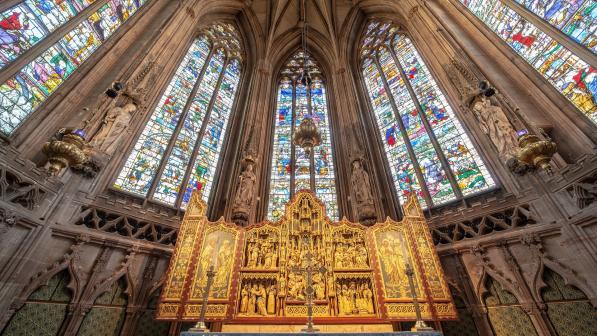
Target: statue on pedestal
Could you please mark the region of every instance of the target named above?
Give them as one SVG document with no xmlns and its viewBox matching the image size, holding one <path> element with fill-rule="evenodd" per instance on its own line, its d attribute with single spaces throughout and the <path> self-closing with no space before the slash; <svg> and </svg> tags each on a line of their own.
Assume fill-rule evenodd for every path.
<svg viewBox="0 0 597 336">
<path fill-rule="evenodd" d="M 95 150 L 111 156 L 119 146 L 126 135 L 131 121 L 132 115 L 137 109 L 137 105 L 131 102 L 129 102 L 122 106 L 118 106 L 111 109 L 108 112 L 102 123 L 101 127 L 97 134 L 90 140 L 90 146 Z"/>
<path fill-rule="evenodd" d="M 351 184 L 353 197 L 359 221 L 368 225 L 375 223 L 377 219 L 375 209 L 374 201 L 370 182 L 369 175 L 363 166 L 361 157 L 352 161 Z"/>
<path fill-rule="evenodd" d="M 251 155 L 247 155 L 243 160 L 242 165 L 243 167 L 239 179 L 235 197 L 233 202 L 232 215 L 232 219 L 237 225 L 244 226 L 248 225 L 249 215 L 253 204 L 254 196 L 254 192 L 256 181 L 256 176 L 254 172 L 254 159 Z"/>
<path fill-rule="evenodd" d="M 241 173 L 239 177 L 238 183 L 232 206 L 232 214 L 231 218 L 238 226 L 248 226 L 250 215 L 255 198 L 255 194 L 256 176 L 254 171 L 257 156 L 254 142 L 253 131 L 251 127 L 244 150 L 244 155 L 241 161 Z"/>
<path fill-rule="evenodd" d="M 517 133 L 504 112 L 501 107 L 494 105 L 489 97 L 483 95 L 479 95 L 471 102 L 471 108 L 478 120 L 481 130 L 491 139 L 498 151 L 499 156 L 505 162 L 514 155 L 518 146 Z"/>
</svg>

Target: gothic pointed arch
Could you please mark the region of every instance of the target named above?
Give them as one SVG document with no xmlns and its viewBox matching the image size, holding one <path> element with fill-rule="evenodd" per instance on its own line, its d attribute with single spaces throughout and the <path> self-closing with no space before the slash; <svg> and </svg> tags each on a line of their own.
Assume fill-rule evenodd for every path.
<svg viewBox="0 0 597 336">
<path fill-rule="evenodd" d="M 36 334 L 41 335 L 54 335 L 58 333 L 68 312 L 68 305 L 71 301 L 72 297 L 72 292 L 68 287 L 70 281 L 70 277 L 68 269 L 64 269 L 52 276 L 49 280 L 38 287 L 29 295 L 22 306 L 13 315 L 2 333 L 4 335 Z"/>
<path fill-rule="evenodd" d="M 339 218 L 331 131 L 328 107 L 328 100 L 325 79 L 318 63 L 308 54 L 301 50 L 294 53 L 282 67 L 278 76 L 276 106 L 274 114 L 274 127 L 273 146 L 271 164 L 269 200 L 268 207 L 268 219 L 277 220 L 283 215 L 285 205 L 297 191 L 304 189 L 313 190 L 316 194 L 326 205 L 327 215 L 334 220 Z M 293 144 L 293 137 L 300 124 L 305 118 L 310 118 L 314 121 L 322 135 L 322 143 L 308 154 L 301 148 Z M 312 76 L 312 83 L 302 83 L 300 77 L 305 68 Z"/>
<path fill-rule="evenodd" d="M 503 288 L 499 282 L 494 281 L 492 277 L 488 277 L 485 281 L 485 286 L 487 290 L 483 298 L 483 303 L 487 309 L 490 323 L 495 335 L 497 336 L 516 335 L 538 335 L 530 318 L 521 306 L 517 298 L 511 293 Z"/>
<path fill-rule="evenodd" d="M 126 315 L 126 309 L 130 298 L 129 291 L 129 286 L 125 275 L 112 283 L 108 290 L 104 292 L 96 298 L 91 308 L 86 314 L 76 335 L 95 335 L 99 334 L 108 335 L 119 335 L 124 323 Z"/>
<path fill-rule="evenodd" d="M 360 46 L 361 63 L 360 68 L 365 87 L 378 129 L 377 136 L 382 142 L 394 185 L 400 201 L 404 205 L 407 194 L 413 191 L 417 194 L 423 208 L 434 207 L 493 189 L 496 185 L 486 166 L 423 59 L 406 32 L 402 31 L 399 26 L 389 21 L 374 20 L 367 24 Z"/>
<path fill-rule="evenodd" d="M 582 291 L 572 285 L 566 284 L 564 278 L 549 268 L 545 267 L 543 273 L 542 279 L 546 285 L 541 291 L 541 296 L 547 307 L 547 316 L 559 335 L 564 336 L 573 335 L 588 336 L 597 330 L 597 310 Z"/>
<path fill-rule="evenodd" d="M 156 202 L 176 207 L 186 207 L 193 190 L 200 189 L 205 202 L 209 201 L 223 144 L 228 130 L 228 125 L 235 101 L 240 80 L 243 59 L 241 41 L 237 30 L 234 25 L 227 23 L 215 23 L 201 31 L 182 60 L 171 81 L 165 89 L 161 98 L 114 183 L 116 189 L 150 199 Z"/>
</svg>

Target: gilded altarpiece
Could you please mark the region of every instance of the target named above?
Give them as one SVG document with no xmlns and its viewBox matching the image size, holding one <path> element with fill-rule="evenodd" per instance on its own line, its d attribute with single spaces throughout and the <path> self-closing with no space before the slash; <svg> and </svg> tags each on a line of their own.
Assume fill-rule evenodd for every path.
<svg viewBox="0 0 597 336">
<path fill-rule="evenodd" d="M 209 295 L 206 318 L 212 321 L 227 321 L 233 323 L 302 323 L 307 315 L 307 295 L 312 292 L 314 315 L 318 323 L 378 323 L 390 320 L 415 320 L 415 311 L 405 265 L 411 264 L 415 272 L 414 282 L 424 318 L 431 320 L 456 319 L 456 313 L 426 222 L 415 197 L 410 198 L 404 208 L 405 217 L 400 223 L 390 220 L 367 227 L 344 220 L 333 223 L 325 215 L 324 205 L 309 191 L 300 191 L 287 205 L 285 216 L 276 223 L 268 222 L 243 228 L 220 221 L 212 224 L 203 216 L 205 205 L 197 195 L 193 196 L 182 224 L 156 318 L 166 320 L 194 320 L 198 318 L 206 283 L 206 270 L 213 265 L 216 273 Z"/>
</svg>

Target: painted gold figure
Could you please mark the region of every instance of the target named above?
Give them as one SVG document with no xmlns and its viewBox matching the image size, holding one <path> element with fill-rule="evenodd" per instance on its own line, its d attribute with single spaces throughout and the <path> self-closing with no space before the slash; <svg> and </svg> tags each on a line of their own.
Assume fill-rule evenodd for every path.
<svg viewBox="0 0 597 336">
<path fill-rule="evenodd" d="M 268 288 L 267 307 L 267 314 L 272 315 L 276 314 L 276 289 L 274 285 L 272 285 Z"/>
<path fill-rule="evenodd" d="M 241 298 L 240 313 L 245 314 L 248 312 L 249 298 L 249 290 L 247 289 L 247 285 L 246 285 L 242 287 L 241 294 Z"/>
</svg>

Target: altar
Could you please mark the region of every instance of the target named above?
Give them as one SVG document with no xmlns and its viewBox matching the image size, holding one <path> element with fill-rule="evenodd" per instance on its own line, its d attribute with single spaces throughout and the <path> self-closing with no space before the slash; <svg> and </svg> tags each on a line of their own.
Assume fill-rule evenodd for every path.
<svg viewBox="0 0 597 336">
<path fill-rule="evenodd" d="M 205 205 L 197 194 L 193 195 L 186 212 L 169 268 L 156 315 L 158 320 L 197 321 L 206 297 L 205 320 L 223 323 L 223 335 L 236 332 L 291 332 L 295 330 L 275 328 L 283 325 L 300 327 L 306 323 L 309 305 L 316 325 L 323 327 L 337 325 L 345 328 L 328 331 L 350 331 L 359 326 L 369 326 L 360 334 L 392 335 L 391 323 L 397 321 L 412 321 L 416 320 L 415 296 L 419 305 L 422 319 L 435 321 L 457 319 L 457 314 L 423 214 L 415 197 L 410 197 L 404 208 L 404 218 L 399 223 L 390 219 L 369 227 L 343 220 L 334 223 L 326 217 L 324 205 L 309 191 L 300 191 L 287 205 L 285 215 L 277 222 L 265 222 L 244 228 L 223 221 L 209 222 L 205 216 Z M 413 270 L 411 277 L 415 285 L 409 284 L 408 268 Z M 210 270 L 213 270 L 210 285 L 206 287 Z M 270 326 L 269 329 L 254 329 L 258 326 Z"/>
</svg>

